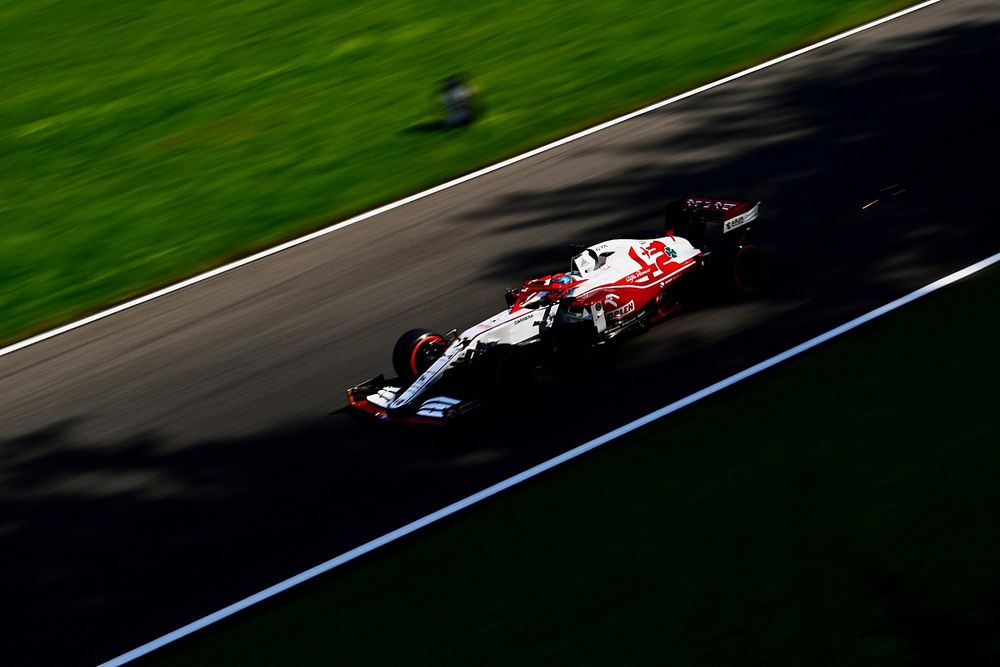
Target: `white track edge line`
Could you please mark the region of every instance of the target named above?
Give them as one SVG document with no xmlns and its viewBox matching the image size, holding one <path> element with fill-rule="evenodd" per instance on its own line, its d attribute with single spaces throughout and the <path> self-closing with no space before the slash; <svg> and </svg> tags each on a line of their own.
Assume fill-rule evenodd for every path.
<svg viewBox="0 0 1000 667">
<path fill-rule="evenodd" d="M 700 400 L 714 394 L 901 307 L 976 273 L 1000 261 L 1000 252 L 937 280 L 906 295 L 698 391 L 559 455 L 351 550 L 132 650 L 102 664 L 101 667 L 118 667 L 289 589 L 462 510 L 590 451 Z"/>
<path fill-rule="evenodd" d="M 99 320 L 159 298 L 291 248 L 469 181 L 627 121 L 802 55 L 935 4 L 942 0 L 927 0 L 799 49 L 764 62 L 741 71 L 594 126 L 497 163 L 379 207 L 343 221 L 194 276 L 115 306 L 0 348 L 1 357 Z"/>
</svg>

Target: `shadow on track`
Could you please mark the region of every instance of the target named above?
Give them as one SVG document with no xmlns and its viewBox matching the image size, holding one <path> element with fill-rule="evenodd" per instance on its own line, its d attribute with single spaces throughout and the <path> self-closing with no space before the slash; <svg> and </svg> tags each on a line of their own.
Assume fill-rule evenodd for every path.
<svg viewBox="0 0 1000 667">
<path fill-rule="evenodd" d="M 991 83 L 1000 69 L 1000 24 L 970 24 L 887 44 L 886 51 L 864 58 L 834 49 L 824 52 L 826 67 L 818 69 L 792 61 L 781 66 L 800 70 L 775 85 L 752 85 L 748 79 L 655 112 L 665 122 L 679 123 L 686 130 L 660 143 L 648 142 L 589 149 L 579 159 L 626 165 L 618 174 L 588 178 L 558 190 L 521 190 L 486 202 L 466 220 L 498 219 L 497 235 L 512 229 L 542 227 L 546 232 L 536 248 L 512 248 L 507 257 L 490 268 L 490 276 L 528 276 L 566 263 L 565 242 L 625 236 L 659 223 L 664 202 L 691 194 L 752 197 L 763 201 L 760 234 L 776 261 L 776 297 L 808 300 L 814 309 L 829 285 L 883 298 L 871 285 L 884 283 L 884 294 L 915 287 L 923 277 L 913 266 L 931 267 L 942 273 L 968 258 L 970 247 L 982 256 L 1000 246 L 1000 227 L 996 223 L 994 156 L 1000 153 L 1000 94 Z M 906 191 L 863 210 L 885 188 L 899 184 Z M 597 226 L 580 227 L 577 220 L 604 220 Z M 843 300 L 835 296 L 827 306 Z"/>
<path fill-rule="evenodd" d="M 629 162 L 620 172 L 553 191 L 527 190 L 485 202 L 470 219 L 499 221 L 498 236 L 512 229 L 539 228 L 536 247 L 515 249 L 485 270 L 484 277 L 525 278 L 565 264 L 567 241 L 600 239 L 657 224 L 664 201 L 690 193 L 754 195 L 765 202 L 761 237 L 772 253 L 776 285 L 763 302 L 694 313 L 626 346 L 603 366 L 576 378 L 554 379 L 544 389 L 568 406 L 523 409 L 476 431 L 452 434 L 385 431 L 335 416 L 282 425 L 248 438 L 187 443 L 182 447 L 145 432 L 116 443 L 78 440 L 73 431 L 85 414 L 0 442 L 4 516 L 0 528 L 0 553 L 8 618 L 5 664 L 88 663 L 120 653 L 466 495 L 671 400 L 729 374 L 1000 247 L 991 163 L 1000 152 L 996 74 L 1000 69 L 1000 23 L 959 25 L 858 58 L 831 47 L 822 72 L 802 65 L 787 85 L 727 87 L 660 111 L 663 121 L 687 123 L 691 129 L 669 141 L 580 151 L 567 159 Z M 899 182 L 907 193 L 861 211 L 882 189 Z M 574 222 L 590 215 L 604 222 L 583 228 Z"/>
</svg>

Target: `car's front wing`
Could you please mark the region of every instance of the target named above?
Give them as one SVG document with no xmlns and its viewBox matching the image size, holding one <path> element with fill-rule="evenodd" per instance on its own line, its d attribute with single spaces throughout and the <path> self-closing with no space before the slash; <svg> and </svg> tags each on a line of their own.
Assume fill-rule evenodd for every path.
<svg viewBox="0 0 1000 667">
<path fill-rule="evenodd" d="M 417 424 L 424 425 L 443 425 L 454 421 L 481 407 L 481 401 L 477 399 L 465 399 L 446 396 L 434 396 L 423 401 L 415 408 L 393 409 L 389 406 L 405 388 L 400 384 L 387 381 L 380 375 L 347 390 L 348 405 L 353 410 L 384 422 Z"/>
</svg>

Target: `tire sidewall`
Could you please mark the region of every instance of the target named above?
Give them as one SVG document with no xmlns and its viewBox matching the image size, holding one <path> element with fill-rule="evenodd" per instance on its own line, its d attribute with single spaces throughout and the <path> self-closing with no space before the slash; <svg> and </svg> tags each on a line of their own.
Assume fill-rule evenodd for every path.
<svg viewBox="0 0 1000 667">
<path fill-rule="evenodd" d="M 753 243 L 740 243 L 736 248 L 729 263 L 730 267 L 730 282 L 737 293 L 746 296 L 752 296 L 758 294 L 766 286 L 768 269 L 766 254 L 761 246 Z"/>
<path fill-rule="evenodd" d="M 444 336 L 430 329 L 417 328 L 408 331 L 401 335 L 394 346 L 392 359 L 394 370 L 399 378 L 405 380 L 413 380 L 426 370 L 433 362 L 426 363 L 426 359 L 417 360 L 417 353 L 427 348 L 423 346 L 439 344 L 440 352 L 434 356 L 435 360 L 444 350 Z"/>
</svg>

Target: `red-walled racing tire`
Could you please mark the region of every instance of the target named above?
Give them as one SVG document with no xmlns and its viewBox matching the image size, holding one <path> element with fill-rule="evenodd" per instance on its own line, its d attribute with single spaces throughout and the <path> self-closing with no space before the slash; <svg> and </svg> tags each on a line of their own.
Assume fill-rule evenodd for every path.
<svg viewBox="0 0 1000 667">
<path fill-rule="evenodd" d="M 731 275 L 732 285 L 739 294 L 750 296 L 758 293 L 766 286 L 768 270 L 766 254 L 761 246 L 751 243 L 741 243 L 734 249 L 731 262 Z"/>
<path fill-rule="evenodd" d="M 406 380 L 413 380 L 427 370 L 441 355 L 447 347 L 444 337 L 440 334 L 429 329 L 417 328 L 405 332 L 398 340 L 394 347 L 392 359 L 393 367 L 399 378 Z"/>
</svg>

